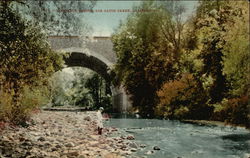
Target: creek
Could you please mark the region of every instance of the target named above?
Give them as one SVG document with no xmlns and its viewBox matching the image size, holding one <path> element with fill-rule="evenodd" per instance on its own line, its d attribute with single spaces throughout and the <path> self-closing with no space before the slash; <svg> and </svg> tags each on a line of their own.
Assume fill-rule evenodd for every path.
<svg viewBox="0 0 250 158">
<path fill-rule="evenodd" d="M 162 120 L 156 119 L 138 119 L 134 117 L 122 116 L 124 117 L 120 117 L 112 118 L 108 121 L 105 122 L 105 126 L 117 128 L 123 132 L 128 135 L 130 134 L 135 137 L 135 142 L 139 144 L 144 144 L 147 146 L 144 148 L 140 148 L 134 155 L 141 156 L 145 156 L 149 158 L 250 158 L 250 134 L 249 130 L 241 127 L 219 126 L 206 125 L 201 126 L 195 124 L 183 123 L 179 121 Z M 153 146 L 158 146 L 161 150 L 153 150 Z M 152 155 L 149 151 L 153 151 Z"/>
</svg>

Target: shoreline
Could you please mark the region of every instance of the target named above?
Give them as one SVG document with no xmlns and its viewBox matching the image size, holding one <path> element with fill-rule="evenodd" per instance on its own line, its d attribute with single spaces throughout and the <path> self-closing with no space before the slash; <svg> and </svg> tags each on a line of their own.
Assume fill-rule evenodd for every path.
<svg viewBox="0 0 250 158">
<path fill-rule="evenodd" d="M 180 120 L 180 122 L 186 123 L 199 125 L 202 126 L 220 126 L 227 127 L 238 128 L 236 127 L 244 128 L 250 131 L 250 128 L 245 127 L 247 126 L 242 125 L 238 125 L 227 123 L 221 121 L 207 120 L 192 120 L 186 119 L 188 120 Z"/>
<path fill-rule="evenodd" d="M 78 112 L 68 112 L 62 111 L 58 112 L 42 111 L 33 115 L 28 127 L 27 128 L 7 126 L 1 133 L 0 140 L 0 157 L 25 157 L 30 158 L 34 157 L 41 158 L 45 157 L 56 158 L 90 158 L 94 157 L 109 158 L 124 158 L 129 156 L 136 157 L 131 154 L 137 151 L 132 146 L 137 146 L 131 139 L 131 137 L 122 135 L 116 128 L 108 127 L 104 127 L 102 135 L 98 135 L 96 121 L 97 117 L 95 111 Z M 117 137 L 109 137 L 109 135 L 116 133 Z"/>
</svg>

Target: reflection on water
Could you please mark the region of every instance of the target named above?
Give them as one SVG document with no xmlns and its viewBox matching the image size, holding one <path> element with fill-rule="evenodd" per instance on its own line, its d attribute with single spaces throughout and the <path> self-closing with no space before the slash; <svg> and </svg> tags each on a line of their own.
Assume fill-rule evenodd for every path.
<svg viewBox="0 0 250 158">
<path fill-rule="evenodd" d="M 178 121 L 174 121 L 151 119 L 122 118 L 121 118 L 113 118 L 106 122 L 106 126 L 116 127 L 122 129 L 125 133 L 134 135 L 137 143 L 142 144 L 146 144 L 147 147 L 139 150 L 136 154 L 141 156 L 145 156 L 151 158 L 178 158 L 176 157 L 185 158 L 249 158 L 250 150 L 250 132 L 243 128 L 235 128 L 223 126 L 200 126 L 192 124 L 188 124 L 182 123 Z M 150 155 L 144 154 L 155 146 L 159 146 L 161 150 L 155 152 L 154 154 Z"/>
</svg>

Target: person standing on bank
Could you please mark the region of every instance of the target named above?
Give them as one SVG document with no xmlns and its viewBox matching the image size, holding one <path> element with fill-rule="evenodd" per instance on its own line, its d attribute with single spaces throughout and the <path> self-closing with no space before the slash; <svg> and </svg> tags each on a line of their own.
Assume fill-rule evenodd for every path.
<svg viewBox="0 0 250 158">
<path fill-rule="evenodd" d="M 102 113 L 104 110 L 103 106 L 102 108 L 101 106 L 97 112 L 97 126 L 98 134 L 101 135 L 102 135 L 103 124 L 102 119 L 103 119 L 102 114 Z"/>
</svg>

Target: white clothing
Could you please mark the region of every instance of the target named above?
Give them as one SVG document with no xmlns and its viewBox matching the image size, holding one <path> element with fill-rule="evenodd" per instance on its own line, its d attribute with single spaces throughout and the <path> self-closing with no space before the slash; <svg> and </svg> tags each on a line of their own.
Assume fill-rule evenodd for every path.
<svg viewBox="0 0 250 158">
<path fill-rule="evenodd" d="M 103 118 L 100 110 L 98 110 L 97 113 L 97 125 L 99 128 L 103 128 L 103 124 L 102 120 Z"/>
</svg>

